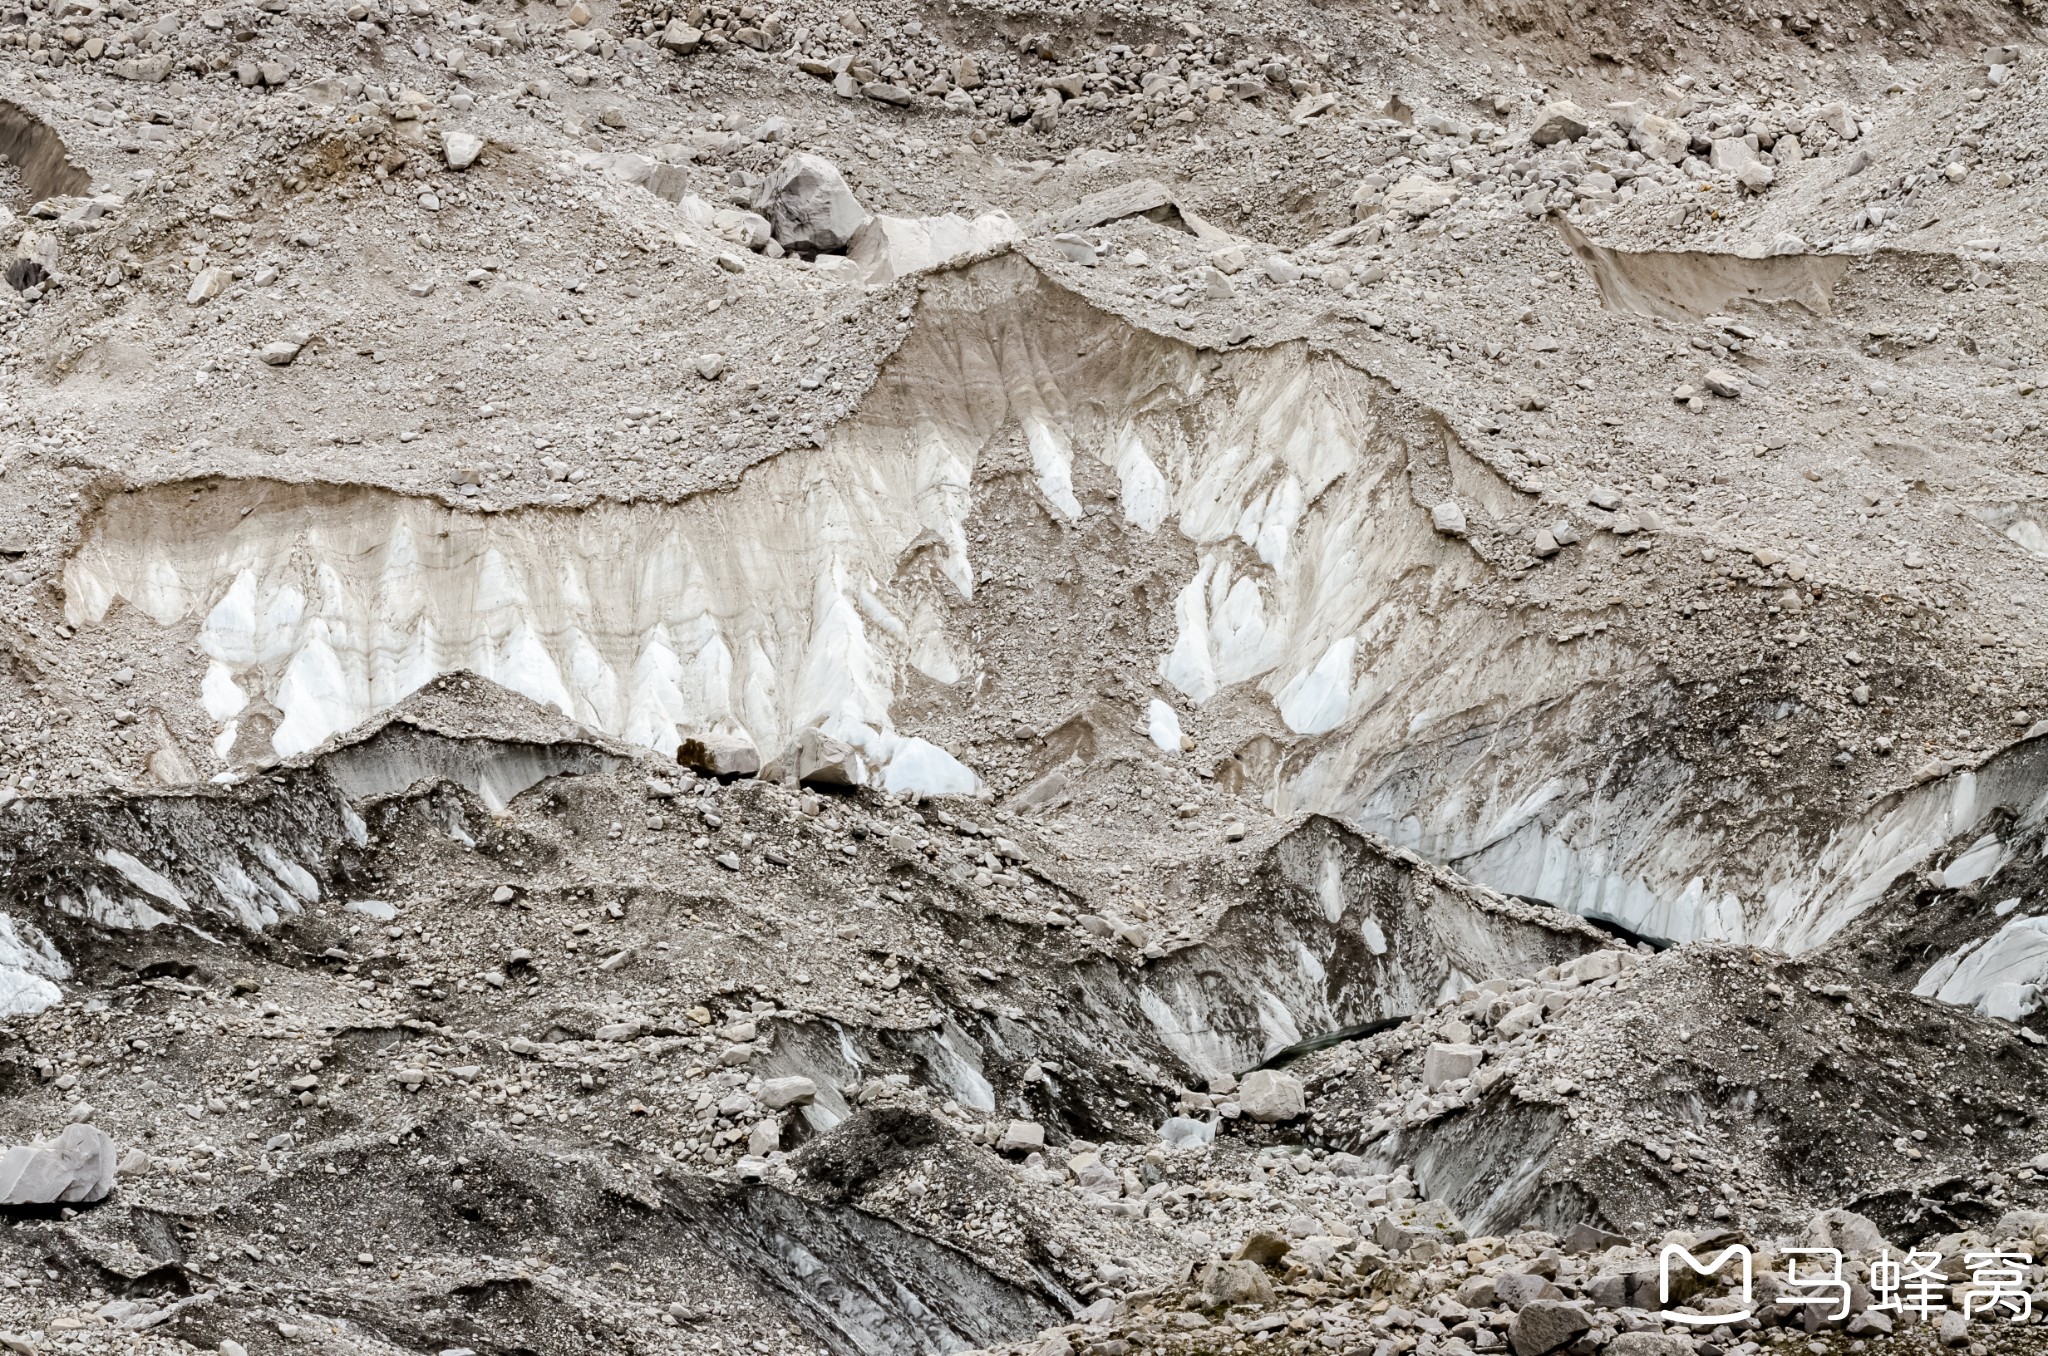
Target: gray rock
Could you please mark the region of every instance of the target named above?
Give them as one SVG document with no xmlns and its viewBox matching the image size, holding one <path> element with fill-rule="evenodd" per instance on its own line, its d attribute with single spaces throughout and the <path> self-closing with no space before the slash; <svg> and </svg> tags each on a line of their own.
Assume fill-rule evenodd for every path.
<svg viewBox="0 0 2048 1356">
<path fill-rule="evenodd" d="M 1567 101 L 1558 101 L 1545 106 L 1539 114 L 1537 123 L 1531 134 L 1531 140 L 1535 145 L 1546 146 L 1585 137 L 1589 129 L 1584 111 L 1574 103 Z"/>
<path fill-rule="evenodd" d="M 1726 398 L 1739 398 L 1744 390 L 1742 378 L 1736 374 L 1725 369 L 1716 368 L 1708 370 L 1703 379 L 1703 384 L 1712 394 Z"/>
<path fill-rule="evenodd" d="M 1690 1340 L 1678 1335 L 1647 1331 L 1637 1331 L 1618 1334 L 1605 1348 L 1606 1356 L 1693 1356 L 1694 1347 Z"/>
<path fill-rule="evenodd" d="M 1950 1309 L 1942 1314 L 1937 1325 L 1937 1335 L 1944 1346 L 1951 1348 L 1962 1348 L 1970 1344 L 1969 1324 L 1960 1310 Z"/>
<path fill-rule="evenodd" d="M 1496 1301 L 1500 1306 L 1518 1311 L 1537 1300 L 1558 1300 L 1563 1298 L 1562 1290 L 1545 1277 L 1525 1272 L 1506 1272 L 1496 1277 L 1494 1282 Z"/>
<path fill-rule="evenodd" d="M 820 156 L 802 153 L 789 156 L 763 184 L 756 198 L 756 209 L 767 219 L 774 240 L 789 252 L 804 256 L 844 252 L 868 215 L 835 165 Z"/>
<path fill-rule="evenodd" d="M 1234 1260 L 1217 1263 L 1205 1276 L 1202 1283 L 1202 1295 L 1211 1305 L 1226 1306 L 1245 1303 L 1269 1305 L 1275 1301 L 1274 1291 L 1263 1269 L 1253 1261 Z"/>
<path fill-rule="evenodd" d="M 1468 523 L 1462 506 L 1453 500 L 1438 503 L 1431 511 L 1432 526 L 1440 534 L 1456 537 L 1465 537 L 1468 532 Z"/>
<path fill-rule="evenodd" d="M 678 763 L 705 774 L 722 778 L 757 775 L 760 770 L 760 756 L 751 742 L 740 736 L 709 734 L 684 739 L 678 746 L 676 757 Z"/>
<path fill-rule="evenodd" d="M 119 1159 L 112 1138 L 100 1129 L 81 1122 L 69 1125 L 53 1141 L 11 1148 L 0 1158 L 0 1205 L 26 1205 L 99 1201 L 113 1191 Z"/>
<path fill-rule="evenodd" d="M 760 1093 L 761 1103 L 771 1110 L 782 1110 L 790 1107 L 808 1105 L 816 1099 L 817 1086 L 812 1079 L 800 1075 L 765 1080 Z"/>
<path fill-rule="evenodd" d="M 1052 249 L 1068 261 L 1087 266 L 1094 266 L 1098 261 L 1098 253 L 1092 242 L 1077 234 L 1063 232 L 1054 236 L 1051 241 Z"/>
<path fill-rule="evenodd" d="M 1243 1114 L 1249 1119 L 1263 1123 L 1276 1123 L 1294 1119 L 1306 1110 L 1304 1086 L 1298 1078 L 1283 1072 L 1261 1069 L 1247 1074 L 1238 1092 L 1238 1101 Z"/>
<path fill-rule="evenodd" d="M 1614 1246 L 1627 1246 L 1630 1241 L 1626 1237 L 1598 1227 L 1581 1220 L 1565 1233 L 1561 1246 L 1567 1252 L 1577 1254 L 1600 1252 Z"/>
<path fill-rule="evenodd" d="M 1008 1124 L 997 1146 L 999 1151 L 1020 1153 L 1041 1150 L 1045 1147 L 1045 1135 L 1043 1126 L 1036 1122 L 1021 1120 L 1012 1120 Z"/>
<path fill-rule="evenodd" d="M 450 129 L 443 134 L 444 159 L 450 169 L 458 171 L 465 170 L 475 163 L 484 147 L 483 139 L 473 134 Z"/>
<path fill-rule="evenodd" d="M 878 81 L 861 86 L 860 93 L 870 100 L 899 107 L 908 107 L 913 103 L 915 97 L 912 91 L 892 83 Z"/>
<path fill-rule="evenodd" d="M 1440 1043 L 1431 1046 L 1425 1056 L 1424 1069 L 1424 1082 L 1427 1090 L 1434 1092 L 1449 1082 L 1470 1077 L 1477 1069 L 1484 1057 L 1484 1048 L 1474 1044 Z"/>
<path fill-rule="evenodd" d="M 1549 1299 L 1537 1299 L 1521 1307 L 1510 1327 L 1509 1342 L 1515 1356 L 1542 1356 L 1565 1346 L 1592 1327 L 1591 1318 L 1577 1305 Z"/>
<path fill-rule="evenodd" d="M 1806 1228 L 1803 1243 L 1808 1247 L 1839 1250 L 1846 1255 L 1874 1253 L 1889 1246 L 1876 1224 L 1867 1217 L 1849 1210 L 1836 1208 L 1817 1214 Z"/>
<path fill-rule="evenodd" d="M 1232 1259 L 1252 1262 L 1263 1267 L 1278 1266 L 1292 1249 L 1292 1241 L 1285 1235 L 1270 1229 L 1261 1229 L 1253 1232 L 1239 1248 Z"/>
<path fill-rule="evenodd" d="M 762 773 L 771 782 L 791 776 L 800 784 L 814 786 L 850 787 L 860 785 L 865 781 L 865 764 L 858 752 L 844 742 L 811 728 L 802 732 L 795 743 Z"/>
</svg>

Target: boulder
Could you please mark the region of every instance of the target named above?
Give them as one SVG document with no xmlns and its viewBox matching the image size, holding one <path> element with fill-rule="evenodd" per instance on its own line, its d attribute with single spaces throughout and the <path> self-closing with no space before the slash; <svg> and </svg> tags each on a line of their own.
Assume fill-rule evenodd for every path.
<svg viewBox="0 0 2048 1356">
<path fill-rule="evenodd" d="M 1431 1046 L 1426 1055 L 1424 1063 L 1424 1080 L 1427 1090 L 1433 1092 L 1451 1082 L 1468 1078 L 1477 1070 L 1484 1057 L 1484 1048 L 1473 1044 L 1439 1043 Z"/>
<path fill-rule="evenodd" d="M 1593 1225 L 1581 1220 L 1565 1233 L 1561 1246 L 1567 1253 L 1582 1254 L 1600 1252 L 1612 1247 L 1629 1245 L 1630 1240 L 1623 1236 Z"/>
<path fill-rule="evenodd" d="M 1418 174 L 1404 177 L 1388 189 L 1383 201 L 1384 210 L 1391 214 L 1396 213 L 1417 219 L 1426 217 L 1448 206 L 1458 198 L 1458 189 L 1454 184 Z"/>
<path fill-rule="evenodd" d="M 769 1079 L 763 1083 L 760 1094 L 761 1103 L 770 1110 L 782 1110 L 787 1108 L 808 1105 L 815 1100 L 818 1088 L 812 1079 L 800 1075 Z"/>
<path fill-rule="evenodd" d="M 724 779 L 758 775 L 761 766 L 758 752 L 752 742 L 742 735 L 706 734 L 683 739 L 677 749 L 676 762 L 704 774 Z"/>
<path fill-rule="evenodd" d="M 849 745 L 812 727 L 802 732 L 795 743 L 765 773 L 769 780 L 780 780 L 791 773 L 798 783 L 811 786 L 852 787 L 865 783 L 866 766 L 859 753 Z"/>
<path fill-rule="evenodd" d="M 443 135 L 444 160 L 450 169 L 458 171 L 465 170 L 475 163 L 484 148 L 484 140 L 473 134 L 457 130 L 448 130 Z"/>
<path fill-rule="evenodd" d="M 1640 119 L 1632 130 L 1630 139 L 1635 148 L 1650 159 L 1667 164 L 1676 164 L 1686 157 L 1690 143 L 1690 133 L 1677 123 L 1654 114 L 1647 114 Z"/>
<path fill-rule="evenodd" d="M 54 1140 L 10 1148 L 0 1158 L 0 1205 L 12 1206 L 94 1202 L 105 1198 L 113 1189 L 119 1160 L 113 1140 L 106 1132 L 86 1123 L 69 1124 Z"/>
<path fill-rule="evenodd" d="M 1027 1153 L 1045 1148 L 1045 1132 L 1041 1123 L 1022 1120 L 1010 1120 L 997 1146 L 1000 1152 Z"/>
<path fill-rule="evenodd" d="M 1510 1328 L 1509 1341 L 1515 1356 L 1544 1356 L 1567 1345 L 1593 1326 L 1590 1317 L 1578 1305 L 1550 1299 L 1537 1299 L 1520 1308 Z"/>
<path fill-rule="evenodd" d="M 1292 1075 L 1277 1071 L 1260 1069 L 1247 1074 L 1238 1091 L 1239 1106 L 1244 1116 L 1260 1123 L 1276 1123 L 1291 1120 L 1303 1114 L 1306 1108 L 1304 1087 L 1300 1080 Z"/>
<path fill-rule="evenodd" d="M 756 209 L 768 220 L 774 240 L 787 251 L 807 257 L 822 253 L 843 253 L 869 216 L 835 165 L 820 156 L 800 152 L 787 158 L 764 183 L 756 199 Z"/>
<path fill-rule="evenodd" d="M 1875 1253 L 1889 1246 L 1876 1224 L 1866 1216 L 1844 1209 L 1836 1208 L 1819 1213 L 1808 1224 L 1803 1241 L 1806 1247 L 1837 1250 L 1848 1256 Z"/>
<path fill-rule="evenodd" d="M 1634 1331 L 1617 1334 L 1605 1348 L 1606 1356 L 1692 1356 L 1694 1348 L 1690 1339 L 1674 1334 L 1668 1334 L 1651 1331 Z"/>
<path fill-rule="evenodd" d="M 1527 1272 L 1507 1272 L 1495 1277 L 1494 1284 L 1496 1302 L 1502 1307 L 1517 1311 L 1538 1300 L 1556 1300 L 1564 1298 L 1562 1290 L 1545 1277 Z"/>
<path fill-rule="evenodd" d="M 1232 1260 L 1252 1262 L 1263 1267 L 1278 1266 L 1294 1246 L 1288 1237 L 1274 1230 L 1263 1229 L 1253 1232 L 1234 1254 Z"/>
<path fill-rule="evenodd" d="M 1211 1305 L 1224 1306 L 1243 1304 L 1270 1305 L 1275 1302 L 1275 1293 L 1261 1265 L 1247 1260 L 1232 1260 L 1215 1264 L 1203 1278 L 1201 1290 L 1204 1298 Z"/>
<path fill-rule="evenodd" d="M 1531 140 L 1535 145 L 1546 146 L 1585 137 L 1589 129 L 1585 113 L 1579 106 L 1569 101 L 1558 101 L 1545 106 L 1539 114 L 1536 125 L 1531 134 Z"/>
</svg>

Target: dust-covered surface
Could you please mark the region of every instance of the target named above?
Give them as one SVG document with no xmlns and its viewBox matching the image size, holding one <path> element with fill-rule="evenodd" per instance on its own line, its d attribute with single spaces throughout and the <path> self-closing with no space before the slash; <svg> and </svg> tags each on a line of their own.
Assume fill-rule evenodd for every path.
<svg viewBox="0 0 2048 1356">
<path fill-rule="evenodd" d="M 2037 5 L 1575 5 L 830 7 L 478 0 L 26 0 L 0 27 L 0 1143 L 0 1338 L 14 1352 L 1251 1352 L 1748 1356 L 1762 1349 L 2034 1351 L 2038 1325 L 1970 1305 L 1971 1252 L 2048 1247 L 2048 673 L 2048 72 Z M 1663 1245 L 1752 1247 L 1756 1304 L 1696 1281 L 1656 1294 Z M 1942 1253 L 1946 1320 L 1884 1308 L 1883 1262 L 1911 1247 Z M 1805 1245 L 1845 1254 L 1847 1314 L 1780 1305 Z"/>
</svg>

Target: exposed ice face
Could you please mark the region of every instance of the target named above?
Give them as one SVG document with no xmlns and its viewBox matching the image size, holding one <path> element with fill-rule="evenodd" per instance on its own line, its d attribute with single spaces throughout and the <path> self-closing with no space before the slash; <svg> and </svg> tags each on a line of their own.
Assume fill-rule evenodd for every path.
<svg viewBox="0 0 2048 1356">
<path fill-rule="evenodd" d="M 1967 944 L 1934 964 L 1915 986 L 1914 993 L 1946 1003 L 1973 1008 L 1982 1015 L 2016 1021 L 2040 1009 L 2044 988 L 2048 988 L 2048 915 L 2010 920 L 1994 936 Z"/>
<path fill-rule="evenodd" d="M 11 916 L 0 912 L 0 1017 L 39 1012 L 63 998 L 57 982 L 69 978 L 69 968 L 51 943 L 31 926 L 18 925 Z"/>
<path fill-rule="evenodd" d="M 259 720 L 279 756 L 309 751 L 450 670 L 468 669 L 611 734 L 670 753 L 690 733 L 744 734 L 769 757 L 812 725 L 861 749 L 879 785 L 932 794 L 973 793 L 979 780 L 941 747 L 895 728 L 890 708 L 907 670 L 947 685 L 962 680 L 973 646 L 946 628 L 947 604 L 973 598 L 969 529 L 979 464 L 999 437 L 1024 447 L 1044 511 L 1063 522 L 1082 518 L 1076 468 L 1091 462 L 1117 486 L 1123 520 L 1141 534 L 1175 531 L 1195 542 L 1198 562 L 1181 590 L 1179 634 L 1159 668 L 1189 698 L 1206 701 L 1232 685 L 1257 684 L 1299 733 L 1333 731 L 1391 690 L 1372 678 L 1392 649 L 1420 659 L 1430 637 L 1407 643 L 1399 617 L 1475 567 L 1468 554 L 1419 528 L 1400 472 L 1407 450 L 1379 428 L 1381 390 L 1360 372 L 1295 350 L 1243 356 L 1218 373 L 1195 350 L 1095 316 L 1097 361 L 1080 362 L 1059 320 L 1030 327 L 986 295 L 1047 291 L 1029 266 L 1012 261 L 933 287 L 924 321 L 858 415 L 819 449 L 762 462 L 735 489 L 678 503 L 476 514 L 389 492 L 247 483 L 193 504 L 182 491 L 139 492 L 108 504 L 66 570 L 67 616 L 89 627 L 122 601 L 165 625 L 194 625 L 207 666 L 193 678 L 225 752 Z M 1155 738 L 1179 748 L 1171 709 L 1151 719 Z"/>
<path fill-rule="evenodd" d="M 2048 759 L 1954 777 L 1907 792 L 1830 831 L 1764 827 L 1754 844 L 1702 823 L 1695 769 L 1674 758 L 1626 758 L 1603 737 L 1618 701 L 1657 682 L 1650 659 L 1617 634 L 1557 644 L 1542 624 L 1470 600 L 1468 586 L 1489 576 L 1472 546 L 1434 533 L 1417 486 L 1451 486 L 1479 522 L 1501 485 L 1392 393 L 1356 369 L 1291 346 L 1217 359 L 1091 311 L 1013 258 L 933 279 L 917 326 L 854 416 L 820 448 L 763 461 L 734 489 L 681 502 L 477 514 L 383 491 L 248 484 L 192 502 L 182 488 L 119 497 L 95 518 L 65 574 L 69 620 L 91 626 L 119 602 L 196 633 L 207 661 L 192 679 L 223 756 L 261 730 L 281 755 L 311 749 L 443 673 L 468 668 L 610 734 L 669 752 L 688 734 L 743 735 L 769 758 L 812 725 L 858 748 L 875 784 L 896 792 L 975 794 L 982 782 L 944 747 L 896 724 L 895 701 L 911 673 L 947 686 L 972 680 L 987 657 L 951 618 L 974 597 L 980 550 L 971 527 L 992 447 L 1015 452 L 1044 513 L 1062 523 L 1084 517 L 1083 490 L 1110 484 L 1129 530 L 1186 546 L 1184 576 L 1168 580 L 1173 636 L 1151 660 L 1182 700 L 1150 704 L 1143 725 L 1162 752 L 1178 750 L 1188 708 L 1251 697 L 1301 743 L 1258 794 L 1277 812 L 1327 811 L 1502 889 L 1669 941 L 1717 937 L 1797 950 L 1821 943 L 1994 805 L 2032 805 L 2048 788 Z"/>
</svg>

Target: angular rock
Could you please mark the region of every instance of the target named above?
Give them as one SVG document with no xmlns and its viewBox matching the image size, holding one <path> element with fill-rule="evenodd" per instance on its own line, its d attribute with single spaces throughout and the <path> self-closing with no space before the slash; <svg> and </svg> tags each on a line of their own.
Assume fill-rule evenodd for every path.
<svg viewBox="0 0 2048 1356">
<path fill-rule="evenodd" d="M 817 1085 L 812 1079 L 802 1076 L 789 1076 L 765 1080 L 761 1088 L 760 1099 L 763 1105 L 772 1111 L 812 1104 L 817 1094 Z"/>
<path fill-rule="evenodd" d="M 1535 128 L 1531 131 L 1531 142 L 1539 146 L 1547 146 L 1584 137 L 1589 129 L 1585 113 L 1578 105 L 1569 101 L 1558 101 L 1546 105 L 1539 114 Z"/>
<path fill-rule="evenodd" d="M 1261 1123 L 1277 1123 L 1293 1119 L 1304 1113 L 1306 1106 L 1304 1085 L 1295 1076 L 1279 1071 L 1260 1069 L 1246 1075 L 1238 1091 L 1238 1100 L 1243 1116 Z"/>
<path fill-rule="evenodd" d="M 999 1151 L 1009 1153 L 1027 1153 L 1045 1148 L 1045 1134 L 1043 1125 L 1036 1122 L 1011 1119 L 997 1145 Z"/>
<path fill-rule="evenodd" d="M 1388 213 L 1402 214 L 1417 219 L 1426 217 L 1452 204 L 1460 196 L 1457 187 L 1448 181 L 1434 179 L 1416 173 L 1405 177 L 1387 189 L 1383 204 Z"/>
<path fill-rule="evenodd" d="M 1454 1043 L 1439 1043 L 1431 1046 L 1426 1055 L 1424 1065 L 1424 1080 L 1427 1090 L 1434 1092 L 1449 1082 L 1468 1078 L 1476 1071 L 1484 1057 L 1483 1047 L 1474 1044 Z"/>
<path fill-rule="evenodd" d="M 1469 531 L 1466 516 L 1461 505 L 1452 499 L 1438 504 L 1431 510 L 1432 526 L 1439 534 L 1455 537 L 1465 537 Z"/>
<path fill-rule="evenodd" d="M 1590 1317 L 1577 1305 L 1551 1299 L 1539 1299 L 1526 1304 L 1517 1314 L 1510 1328 L 1509 1341 L 1515 1356 L 1540 1356 L 1564 1347 L 1593 1326 Z"/>
<path fill-rule="evenodd" d="M 821 253 L 843 253 L 869 217 L 838 169 L 829 159 L 801 152 L 785 159 L 763 184 L 755 200 L 756 209 L 766 218 L 775 241 L 788 251 L 806 258 Z"/>
<path fill-rule="evenodd" d="M 663 30 L 658 40 L 659 47 L 679 55 L 687 55 L 695 52 L 703 40 L 703 32 L 680 19 L 672 19 Z"/>
<path fill-rule="evenodd" d="M 1263 1269 L 1255 1261 L 1231 1260 L 1215 1264 L 1204 1277 L 1201 1286 L 1204 1299 L 1216 1307 L 1243 1304 L 1271 1305 L 1275 1299 L 1273 1288 Z"/>
<path fill-rule="evenodd" d="M 758 752 L 750 740 L 738 735 L 706 734 L 683 739 L 677 747 L 676 762 L 704 774 L 724 779 L 758 775 L 761 766 Z"/>
<path fill-rule="evenodd" d="M 443 150 L 445 162 L 451 170 L 464 171 L 476 162 L 484 147 L 483 139 L 471 133 L 451 129 L 443 133 Z"/>
<path fill-rule="evenodd" d="M 1743 379 L 1735 373 L 1725 369 L 1715 368 L 1708 370 L 1703 379 L 1703 385 L 1714 395 L 1726 398 L 1738 398 L 1743 394 L 1744 386 Z"/>
<path fill-rule="evenodd" d="M 220 266 L 209 266 L 199 271 L 189 288 L 185 299 L 187 305 L 198 306 L 220 295 L 232 283 L 232 275 L 228 269 Z"/>
<path fill-rule="evenodd" d="M 771 782 L 792 779 L 803 786 L 851 787 L 864 784 L 867 766 L 858 752 L 849 745 L 812 727 L 802 732 L 792 746 L 762 771 L 762 776 Z"/>
</svg>

